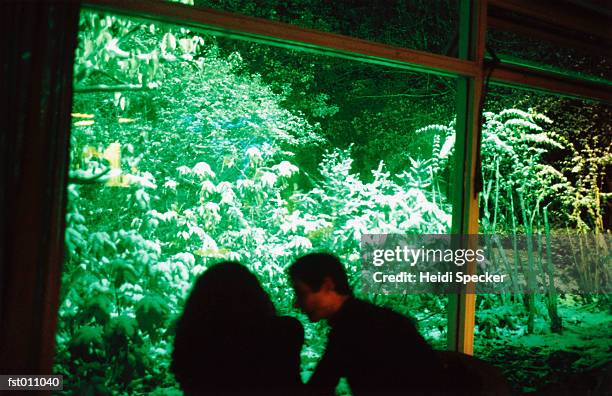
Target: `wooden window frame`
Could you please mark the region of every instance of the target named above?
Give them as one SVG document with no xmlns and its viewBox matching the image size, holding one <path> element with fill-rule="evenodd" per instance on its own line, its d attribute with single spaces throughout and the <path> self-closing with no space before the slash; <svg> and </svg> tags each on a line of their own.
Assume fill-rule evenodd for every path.
<svg viewBox="0 0 612 396">
<path fill-rule="evenodd" d="M 191 28 L 234 38 L 244 39 L 282 47 L 287 47 L 404 69 L 456 78 L 458 86 L 457 101 L 457 135 L 456 150 L 458 159 L 456 169 L 457 188 L 452 197 L 453 205 L 452 234 L 476 234 L 478 230 L 478 206 L 476 181 L 480 131 L 480 106 L 484 80 L 487 72 L 485 58 L 485 40 L 488 2 L 500 8 L 505 3 L 497 0 L 461 0 L 458 39 L 458 58 L 392 46 L 332 33 L 327 33 L 262 19 L 154 0 L 88 0 L 82 3 L 83 7 L 184 25 Z M 501 63 L 490 74 L 491 84 L 533 89 L 553 93 L 558 95 L 612 103 L 612 93 L 609 82 L 595 82 L 585 79 L 536 70 L 527 66 L 508 65 Z M 473 338 L 475 307 L 475 294 L 463 293 L 450 298 L 449 305 L 448 348 L 469 354 L 473 353 Z M 27 307 L 40 310 L 42 345 L 37 357 L 33 357 L 33 351 L 25 348 L 21 366 L 51 372 L 56 318 L 48 314 L 48 308 Z M 57 201 L 64 205 L 67 167 L 67 156 L 61 157 L 52 164 L 57 170 L 46 176 L 64 188 L 63 197 Z M 57 300 L 61 274 L 56 271 L 47 275 L 44 280 L 51 291 L 50 296 L 55 301 L 45 301 L 48 306 L 57 308 L 60 304 Z M 64 220 L 56 215 L 51 224 L 54 233 L 61 236 L 51 241 L 45 241 L 47 250 L 62 249 Z M 45 258 L 48 268 L 61 269 L 61 255 L 55 254 Z M 534 15 L 539 14 L 527 1 L 513 0 L 511 5 L 532 10 Z M 563 23 L 579 30 L 589 26 L 588 21 L 572 25 L 571 18 L 564 18 Z M 2 300 L 4 310 L 18 310 L 23 308 Z M 23 181 L 35 186 L 41 182 L 36 177 Z M 2 265 L 12 268 L 20 266 L 21 262 L 9 262 Z M 0 343 L 12 342 L 3 332 Z M 29 236 L 21 229 L 21 236 L 36 239 L 37 235 Z M 64 144 L 69 144 L 66 132 Z"/>
</svg>

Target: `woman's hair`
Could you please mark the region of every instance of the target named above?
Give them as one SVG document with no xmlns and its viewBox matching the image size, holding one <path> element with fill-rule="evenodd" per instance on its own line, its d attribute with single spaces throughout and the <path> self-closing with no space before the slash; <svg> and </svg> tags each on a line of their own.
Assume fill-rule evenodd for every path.
<svg viewBox="0 0 612 396">
<path fill-rule="evenodd" d="M 261 286 L 257 278 L 244 266 L 236 262 L 227 261 L 213 265 L 200 276 L 193 287 L 185 305 L 182 317 L 178 324 L 179 329 L 183 325 L 205 325 L 222 324 L 238 319 L 244 323 L 250 319 L 259 320 L 263 317 L 270 317 L 275 315 L 274 306 L 268 295 Z"/>
<path fill-rule="evenodd" d="M 216 360 L 223 356 L 231 356 L 232 352 L 228 352 L 228 347 L 232 350 L 228 342 L 248 345 L 256 341 L 248 338 L 257 334 L 259 329 L 275 316 L 275 310 L 271 300 L 260 284 L 257 278 L 244 266 L 236 262 L 222 262 L 208 268 L 196 281 L 187 300 L 181 318 L 177 321 L 172 363 L 170 368 L 183 388 L 226 386 L 232 373 L 226 370 L 214 371 L 212 383 L 205 385 L 198 382 L 205 373 L 199 372 L 220 363 Z"/>
</svg>

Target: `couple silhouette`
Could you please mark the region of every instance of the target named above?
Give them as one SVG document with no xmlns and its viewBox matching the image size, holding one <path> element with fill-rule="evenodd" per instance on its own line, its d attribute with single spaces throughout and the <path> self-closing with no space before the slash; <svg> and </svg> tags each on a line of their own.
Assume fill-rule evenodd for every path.
<svg viewBox="0 0 612 396">
<path fill-rule="evenodd" d="M 331 328 L 325 352 L 307 383 L 303 385 L 300 375 L 300 353 L 304 339 L 304 329 L 297 319 L 286 316 L 277 316 L 273 303 L 256 278 L 247 268 L 236 262 L 224 262 L 212 266 L 198 278 L 185 305 L 183 314 L 177 324 L 171 369 L 186 395 L 334 395 L 339 379 L 345 376 L 354 396 L 370 395 L 447 394 L 478 394 L 481 386 L 477 377 L 468 375 L 465 364 L 451 365 L 430 347 L 408 318 L 388 309 L 354 298 L 343 265 L 335 256 L 324 253 L 312 253 L 298 259 L 289 267 L 288 274 L 296 294 L 296 307 L 302 309 L 311 321 L 327 320 Z"/>
</svg>

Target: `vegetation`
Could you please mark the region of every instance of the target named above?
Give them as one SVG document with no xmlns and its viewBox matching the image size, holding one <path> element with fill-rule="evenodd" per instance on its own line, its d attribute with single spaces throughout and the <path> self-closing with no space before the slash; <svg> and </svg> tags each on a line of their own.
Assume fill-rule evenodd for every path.
<svg viewBox="0 0 612 396">
<path fill-rule="evenodd" d="M 292 309 L 293 295 L 283 271 L 294 258 L 313 249 L 335 251 L 346 264 L 354 286 L 358 288 L 361 234 L 368 233 L 449 233 L 452 209 L 449 199 L 455 140 L 452 112 L 452 85 L 445 79 L 423 77 L 346 62 L 199 35 L 184 28 L 150 24 L 94 12 L 83 12 L 75 68 L 74 122 L 71 137 L 71 180 L 66 221 L 66 252 L 57 338 L 56 372 L 66 376 L 65 392 L 78 394 L 141 393 L 173 394 L 177 386 L 168 371 L 174 323 L 195 278 L 220 258 L 241 261 L 255 272 L 282 314 L 300 315 Z M 483 132 L 483 162 L 482 227 L 489 232 L 532 233 L 553 227 L 595 228 L 601 231 L 602 194 L 590 200 L 584 199 L 598 184 L 611 156 L 601 162 L 594 178 L 586 184 L 567 174 L 568 166 L 549 165 L 547 155 L 569 149 L 568 139 L 551 127 L 553 120 L 533 110 L 510 109 L 486 114 Z M 439 347 L 445 342 L 445 296 L 421 295 L 417 296 L 365 296 L 414 317 L 427 337 Z M 324 345 L 323 325 L 307 325 L 303 363 L 304 376 L 313 369 Z M 478 319 L 483 332 L 494 338 L 507 331 L 498 314 L 483 310 Z M 518 322 L 535 321 L 538 301 L 528 302 L 528 318 L 504 295 L 508 308 L 502 315 Z M 572 146 L 585 172 L 599 152 L 586 157 Z M 413 96 L 408 90 L 414 80 L 433 89 Z M 483 296 L 482 309 L 495 305 L 496 296 Z M 546 299 L 553 323 L 556 299 Z M 420 111 L 407 120 L 409 108 Z"/>
</svg>

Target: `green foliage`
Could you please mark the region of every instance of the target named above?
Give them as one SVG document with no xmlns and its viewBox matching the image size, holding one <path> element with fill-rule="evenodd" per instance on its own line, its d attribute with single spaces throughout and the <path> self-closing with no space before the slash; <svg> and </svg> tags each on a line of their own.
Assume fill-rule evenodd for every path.
<svg viewBox="0 0 612 396">
<path fill-rule="evenodd" d="M 458 12 L 455 2 L 433 0 L 390 0 L 383 3 L 370 2 L 338 1 L 332 3 L 320 0 L 266 0 L 255 2 L 247 0 L 194 0 L 195 5 L 280 21 L 314 29 L 353 36 L 368 40 L 438 53 L 443 53 L 456 30 Z"/>
<path fill-rule="evenodd" d="M 450 206 L 445 197 L 427 192 L 430 163 L 417 161 L 394 177 L 381 161 L 367 182 L 354 169 L 350 150 L 332 150 L 323 156 L 314 172 L 305 172 L 294 152 L 325 143 L 320 125 L 310 123 L 302 112 L 283 107 L 287 93 L 274 92 L 258 75 L 248 71 L 238 51 L 222 55 L 214 39 L 179 29 L 138 24 L 125 19 L 84 12 L 76 67 L 75 121 L 72 133 L 71 168 L 94 174 L 105 167 L 114 167 L 107 183 L 70 185 L 66 235 L 67 258 L 64 273 L 57 343 L 57 371 L 81 380 L 65 386 L 71 392 L 147 392 L 163 387 L 171 389 L 176 386 L 167 371 L 172 342 L 173 324 L 196 277 L 214 262 L 224 259 L 243 261 L 258 276 L 281 313 L 293 313 L 293 295 L 283 271 L 294 258 L 314 249 L 337 252 L 346 264 L 355 284 L 360 264 L 359 239 L 363 232 L 447 232 L 450 226 Z M 304 353 L 307 371 L 322 351 L 321 325 L 307 328 L 309 343 Z M 120 151 L 112 154 L 111 146 Z"/>
<path fill-rule="evenodd" d="M 569 220 L 568 204 L 571 200 L 573 188 L 567 177 L 559 170 L 545 162 L 545 155 L 562 150 L 565 146 L 558 134 L 550 130 L 553 121 L 542 114 L 514 109 L 506 109 L 497 113 L 485 112 L 482 130 L 482 162 L 483 191 L 481 195 L 481 224 L 487 232 L 509 232 L 508 226 L 513 212 L 520 213 L 518 196 L 511 202 L 508 197 L 508 192 L 523 192 L 526 208 L 539 208 L 552 203 L 559 226 L 565 226 Z M 425 161 L 431 167 L 432 179 L 443 183 L 450 175 L 449 168 L 453 159 L 455 137 L 454 122 L 447 125 L 431 125 L 416 131 L 420 134 L 431 134 L 433 143 L 430 157 Z M 523 220 L 517 216 L 519 224 Z M 503 227 L 497 230 L 494 226 Z"/>
<path fill-rule="evenodd" d="M 484 185 L 487 191 L 481 196 L 488 201 L 483 203 L 483 208 L 507 208 L 512 204 L 506 199 L 508 191 L 517 191 L 522 193 L 525 198 L 525 206 L 530 208 L 556 201 L 557 209 L 561 206 L 568 187 L 568 182 L 560 172 L 551 166 L 543 163 L 543 156 L 550 150 L 563 148 L 556 136 L 544 130 L 553 121 L 540 114 L 530 113 L 515 109 L 506 109 L 497 114 L 484 112 L 485 121 L 483 128 L 482 150 L 483 154 L 482 169 Z M 484 220 L 490 220 L 486 214 L 494 210 L 485 211 Z M 494 195 L 489 194 L 495 184 Z M 506 218 L 511 214 L 503 213 Z M 518 198 L 514 205 L 518 205 Z M 497 202 L 493 201 L 497 196 Z M 502 221 L 497 224 L 506 223 Z"/>
<path fill-rule="evenodd" d="M 583 232 L 587 231 L 599 233 L 611 228 L 610 222 L 604 223 L 604 210 L 612 208 L 612 189 L 608 182 L 612 158 L 612 118 L 610 114 L 610 107 L 600 104 L 588 104 L 574 100 L 554 100 L 554 98 L 542 98 L 537 106 L 542 107 L 546 106 L 547 112 L 555 114 L 569 114 L 573 116 L 560 118 L 559 122 L 551 126 L 552 130 L 565 147 L 563 154 L 554 159 L 555 166 L 570 180 L 566 204 L 570 219 L 569 226 Z"/>
</svg>

